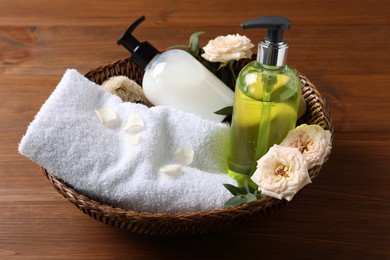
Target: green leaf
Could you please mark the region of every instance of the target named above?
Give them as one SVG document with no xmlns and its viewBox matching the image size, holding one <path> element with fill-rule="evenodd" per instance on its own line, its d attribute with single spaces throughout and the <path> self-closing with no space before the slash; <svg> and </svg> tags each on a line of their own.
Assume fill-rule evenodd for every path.
<svg viewBox="0 0 390 260">
<path fill-rule="evenodd" d="M 247 203 L 249 203 L 253 201 L 257 200 L 257 196 L 253 195 L 255 194 L 249 193 L 245 195 L 245 197 L 247 201 Z"/>
<path fill-rule="evenodd" d="M 225 202 L 224 207 L 237 206 L 239 206 L 247 202 L 247 199 L 245 197 L 239 196 L 235 196 L 229 199 L 229 200 Z"/>
<path fill-rule="evenodd" d="M 193 33 L 190 37 L 189 41 L 189 45 L 192 51 L 196 53 L 199 53 L 199 39 L 198 37 L 202 34 L 204 34 L 204 32 L 197 32 Z"/>
<path fill-rule="evenodd" d="M 243 195 L 243 190 L 240 188 L 234 186 L 230 184 L 223 184 L 227 190 L 228 189 L 233 195 Z"/>
<path fill-rule="evenodd" d="M 227 115 L 225 116 L 232 115 L 233 113 L 233 106 L 230 106 L 223 108 L 213 113 L 220 115 Z"/>
</svg>

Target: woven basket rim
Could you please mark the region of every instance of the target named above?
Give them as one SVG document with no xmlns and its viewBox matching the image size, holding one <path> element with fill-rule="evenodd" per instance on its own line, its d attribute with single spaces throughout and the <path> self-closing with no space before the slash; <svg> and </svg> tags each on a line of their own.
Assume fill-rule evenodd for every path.
<svg viewBox="0 0 390 260">
<path fill-rule="evenodd" d="M 171 232 L 168 228 L 151 231 L 149 227 L 145 229 L 144 225 L 152 225 L 154 229 L 158 224 L 171 223 L 185 223 L 193 221 L 190 225 L 200 225 L 205 219 L 216 219 L 216 216 L 224 220 L 233 220 L 236 216 L 255 215 L 264 215 L 268 212 L 272 212 L 273 208 L 278 208 L 288 201 L 268 197 L 238 206 L 195 212 L 166 213 L 162 212 L 157 213 L 128 210 L 108 205 L 92 199 L 80 193 L 68 184 L 49 172 L 45 168 L 41 167 L 42 171 L 53 185 L 55 189 L 73 204 L 85 213 L 96 219 L 109 225 L 135 232 L 136 233 L 164 235 L 171 234 L 177 235 L 188 234 L 200 234 L 205 232 L 188 228 L 184 228 Z M 308 108 L 305 115 L 302 118 L 303 122 L 314 115 L 319 115 L 316 119 L 322 127 L 331 132 L 331 142 L 333 139 L 333 129 L 331 116 L 325 101 L 314 85 L 303 74 L 298 73 L 302 82 L 308 90 L 302 94 L 306 101 Z M 101 66 L 85 74 L 86 77 L 98 84 L 100 84 L 110 76 L 117 75 L 135 75 L 135 80 L 139 82 L 143 72 L 134 66 L 132 59 L 130 58 L 122 59 Z M 322 167 L 329 158 L 330 154 L 324 159 L 324 163 L 309 170 L 309 174 L 312 180 L 318 175 Z M 218 228 L 219 231 L 224 228 Z M 142 228 L 138 228 L 141 224 Z"/>
<path fill-rule="evenodd" d="M 277 203 L 281 201 L 281 200 L 270 197 L 264 197 L 261 199 L 248 203 L 244 204 L 240 206 L 232 207 L 221 208 L 213 210 L 209 210 L 193 212 L 178 212 L 174 213 L 158 212 L 134 211 L 132 210 L 124 209 L 106 204 L 90 198 L 84 194 L 80 193 L 70 185 L 61 179 L 52 174 L 48 170 L 43 167 L 40 168 L 52 184 L 57 184 L 64 185 L 67 189 L 66 191 L 62 190 L 62 192 L 70 193 L 74 194 L 78 194 L 80 200 L 84 201 L 88 204 L 96 205 L 100 208 L 102 213 L 114 210 L 123 213 L 127 216 L 141 216 L 151 218 L 162 217 L 170 217 L 174 218 L 181 217 L 204 216 L 212 214 L 221 214 L 229 212 L 236 210 L 241 210 L 249 208 L 258 205 L 256 204 L 273 203 Z"/>
</svg>

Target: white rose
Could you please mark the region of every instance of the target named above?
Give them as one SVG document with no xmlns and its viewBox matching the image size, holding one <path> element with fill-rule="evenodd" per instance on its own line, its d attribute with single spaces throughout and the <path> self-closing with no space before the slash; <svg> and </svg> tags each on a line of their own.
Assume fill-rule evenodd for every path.
<svg viewBox="0 0 390 260">
<path fill-rule="evenodd" d="M 227 62 L 231 60 L 239 60 L 243 58 L 250 58 L 253 53 L 249 50 L 254 47 L 254 46 L 246 36 L 242 36 L 238 34 L 234 35 L 220 36 L 214 39 L 209 41 L 208 44 L 202 49 L 206 52 L 201 56 L 211 62 L 223 62 L 221 63 Z"/>
<path fill-rule="evenodd" d="M 307 184 L 311 182 L 308 172 L 307 162 L 306 160 L 297 148 L 293 148 L 274 145 L 263 157 L 258 160 L 257 164 L 257 168 L 251 178 L 253 182 L 257 184 L 259 191 L 268 196 L 280 199 L 285 199 L 290 201 L 299 190 Z"/>
<path fill-rule="evenodd" d="M 308 161 L 308 165 L 309 169 L 313 168 L 314 166 L 323 164 L 325 158 L 329 153 L 331 149 L 331 135 L 330 131 L 324 129 L 318 125 L 312 125 L 302 124 L 295 129 L 290 131 L 287 136 L 280 145 L 290 147 L 298 148 L 300 151 Z"/>
</svg>

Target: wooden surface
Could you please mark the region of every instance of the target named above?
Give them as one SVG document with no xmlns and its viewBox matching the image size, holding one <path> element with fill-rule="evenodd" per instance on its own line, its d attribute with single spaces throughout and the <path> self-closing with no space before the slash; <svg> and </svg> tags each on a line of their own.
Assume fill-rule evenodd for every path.
<svg viewBox="0 0 390 260">
<path fill-rule="evenodd" d="M 390 135 L 389 0 L 257 1 L 215 1 L 209 0 L 187 1 L 124 1 L 118 0 L 102 1 L 0 0 L 0 259 L 127 259 L 206 258 L 263 259 L 390 259 L 390 166 Z M 245 34 L 255 43 L 264 35 L 264 31 L 243 31 L 238 24 L 249 19 L 266 15 L 281 15 L 291 18 L 292 28 L 285 34 L 290 44 L 289 63 L 310 78 L 325 97 L 332 113 L 335 132 L 332 156 L 318 178 L 308 186 L 290 203 L 269 217 L 221 233 L 199 237 L 164 238 L 134 235 L 105 225 L 88 217 L 55 192 L 36 165 L 17 153 L 17 146 L 29 123 L 55 87 L 67 67 L 73 67 L 84 73 L 103 64 L 127 57 L 128 53 L 121 47 L 116 45 L 116 41 L 128 25 L 142 14 L 146 15 L 146 21 L 136 32 L 139 39 L 148 40 L 161 50 L 171 45 L 185 43 L 190 34 L 196 31 L 204 31 L 201 46 L 214 37 L 231 33 Z"/>
</svg>

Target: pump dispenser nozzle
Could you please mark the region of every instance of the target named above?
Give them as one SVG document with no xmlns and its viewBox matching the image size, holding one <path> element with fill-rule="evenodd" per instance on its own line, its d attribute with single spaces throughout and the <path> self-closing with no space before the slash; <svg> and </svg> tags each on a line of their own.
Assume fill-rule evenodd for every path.
<svg viewBox="0 0 390 260">
<path fill-rule="evenodd" d="M 253 19 L 245 22 L 240 25 L 244 29 L 263 28 L 268 29 L 267 36 L 259 43 L 258 48 L 258 54 L 257 59 L 261 64 L 273 66 L 281 66 L 286 64 L 288 46 L 287 42 L 283 41 L 283 31 L 290 28 L 290 23 L 289 19 L 283 17 L 277 16 L 267 16 Z"/>
<path fill-rule="evenodd" d="M 160 53 L 156 48 L 146 41 L 142 42 L 138 41 L 132 34 L 132 33 L 138 26 L 141 23 L 145 20 L 145 16 L 141 16 L 134 22 L 128 28 L 122 36 L 117 42 L 118 45 L 122 45 L 133 54 L 132 58 L 135 63 L 144 69 L 147 65 L 156 55 Z"/>
</svg>

